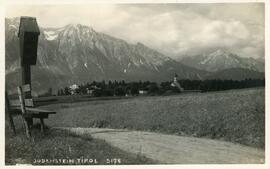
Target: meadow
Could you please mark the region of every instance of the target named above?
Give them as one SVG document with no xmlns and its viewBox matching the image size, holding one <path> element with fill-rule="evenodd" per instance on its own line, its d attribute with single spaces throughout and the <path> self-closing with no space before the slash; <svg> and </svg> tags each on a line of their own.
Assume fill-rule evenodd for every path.
<svg viewBox="0 0 270 169">
<path fill-rule="evenodd" d="M 255 88 L 251 89 L 231 90 L 226 91 L 201 93 L 188 93 L 170 96 L 150 96 L 136 97 L 127 99 L 115 100 L 96 100 L 84 102 L 72 103 L 65 103 L 48 105 L 43 107 L 57 111 L 53 118 L 49 118 L 46 122 L 49 126 L 58 127 L 87 127 L 110 128 L 123 128 L 133 130 L 151 131 L 156 132 L 186 136 L 202 137 L 223 140 L 260 148 L 264 148 L 265 144 L 265 92 L 264 88 Z"/>
<path fill-rule="evenodd" d="M 27 139 L 23 131 L 22 125 L 19 119 L 16 118 L 17 133 L 15 136 L 8 127 L 6 127 L 5 138 L 5 164 L 8 165 L 24 164 L 41 165 L 100 165 L 100 164 L 104 165 L 115 164 L 113 160 L 108 163 L 107 159 L 121 159 L 121 163 L 117 162 L 117 164 L 155 164 L 156 162 L 141 155 L 129 153 L 121 150 L 119 148 L 113 147 L 103 140 L 97 139 L 92 138 L 91 135 L 85 134 L 82 136 L 75 135 L 67 131 L 60 130 L 54 129 L 47 130 L 46 134 L 44 135 L 40 133 L 40 126 L 36 124 L 32 130 L 33 140 Z M 68 160 L 73 160 L 73 162 L 68 162 Z M 45 159 L 49 161 L 41 161 Z M 82 161 L 78 161 L 79 158 Z M 58 160 L 61 159 L 62 161 Z"/>
</svg>

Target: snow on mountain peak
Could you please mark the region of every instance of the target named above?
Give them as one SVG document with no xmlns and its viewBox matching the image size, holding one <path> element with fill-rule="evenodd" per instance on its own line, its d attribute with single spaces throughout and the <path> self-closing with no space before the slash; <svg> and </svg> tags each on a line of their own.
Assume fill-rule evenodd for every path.
<svg viewBox="0 0 270 169">
<path fill-rule="evenodd" d="M 52 41 L 50 40 L 55 40 L 58 36 L 57 32 L 53 31 L 44 31 L 45 37 L 47 40 Z"/>
<path fill-rule="evenodd" d="M 91 32 L 95 32 L 95 31 L 92 27 L 80 24 L 69 24 L 65 26 L 64 29 L 67 30 L 72 31 L 83 32 L 81 33 L 85 32 L 89 32 L 87 33 Z"/>
<path fill-rule="evenodd" d="M 201 55 L 190 57 L 183 58 L 181 62 L 189 66 L 208 71 L 213 72 L 220 70 L 232 68 L 245 68 L 258 71 L 263 71 L 264 65 L 264 64 L 257 61 L 251 58 L 243 58 L 237 55 L 230 52 L 219 49 L 205 56 Z"/>
<path fill-rule="evenodd" d="M 9 27 L 16 29 L 18 28 L 14 25 L 9 25 Z"/>
<path fill-rule="evenodd" d="M 209 54 L 210 57 L 220 57 L 218 56 L 229 58 L 227 57 L 231 54 L 229 52 L 219 49 L 218 50 L 214 52 Z"/>
</svg>

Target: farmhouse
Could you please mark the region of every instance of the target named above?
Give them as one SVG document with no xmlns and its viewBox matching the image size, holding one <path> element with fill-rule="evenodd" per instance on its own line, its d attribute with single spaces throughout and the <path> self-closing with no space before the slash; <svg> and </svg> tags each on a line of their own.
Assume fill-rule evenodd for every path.
<svg viewBox="0 0 270 169">
<path fill-rule="evenodd" d="M 69 87 L 71 95 L 77 94 L 77 89 L 78 91 L 79 87 L 77 84 L 74 84 Z"/>
<path fill-rule="evenodd" d="M 146 90 L 139 90 L 139 94 L 144 95 L 142 94 L 147 94 L 149 92 Z"/>
<path fill-rule="evenodd" d="M 94 93 L 99 90 L 101 90 L 101 88 L 96 86 L 97 85 L 91 85 L 90 87 L 86 88 L 86 91 L 88 95 L 93 96 L 94 96 Z"/>
</svg>

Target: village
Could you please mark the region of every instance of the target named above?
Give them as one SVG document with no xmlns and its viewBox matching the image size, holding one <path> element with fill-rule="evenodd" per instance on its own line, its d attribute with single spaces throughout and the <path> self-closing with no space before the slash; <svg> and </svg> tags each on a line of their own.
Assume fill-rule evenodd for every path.
<svg viewBox="0 0 270 169">
<path fill-rule="evenodd" d="M 179 80 L 176 73 L 171 81 L 163 82 L 159 83 L 157 82 L 143 81 L 135 82 L 115 81 L 108 81 L 107 83 L 104 81 L 98 82 L 94 81 L 91 83 L 87 83 L 79 85 L 75 84 L 59 89 L 58 90 L 55 96 L 72 95 L 86 95 L 94 97 L 107 96 L 129 96 L 160 95 L 169 95 L 185 93 L 197 92 L 219 91 L 224 90 L 237 89 L 253 87 L 260 87 L 264 85 L 264 80 L 256 79 L 247 79 L 242 81 L 224 80 L 208 80 L 204 81 L 200 80 L 187 80 L 183 79 Z M 47 93 L 40 95 L 40 97 L 49 96 L 53 96 L 52 90 L 50 88 Z"/>
<path fill-rule="evenodd" d="M 167 88 L 167 92 L 176 93 L 180 93 L 184 91 L 184 90 L 181 86 L 177 78 L 177 74 L 176 73 L 171 83 L 168 83 L 170 82 L 158 84 L 158 83 L 146 81 L 147 82 L 130 82 L 130 83 L 123 81 L 117 82 L 119 81 L 113 81 L 115 82 L 110 81 L 106 84 L 104 81 L 99 83 L 97 82 L 92 82 L 91 84 L 81 85 L 74 84 L 70 86 L 63 89 L 58 90 L 57 96 L 58 95 L 71 95 L 86 94 L 90 96 L 97 96 L 102 95 L 103 92 L 105 92 L 107 96 L 119 96 L 117 95 L 125 96 L 142 95 L 153 94 L 158 93 L 161 88 Z M 106 91 L 101 91 L 105 89 L 104 88 L 108 90 Z"/>
</svg>

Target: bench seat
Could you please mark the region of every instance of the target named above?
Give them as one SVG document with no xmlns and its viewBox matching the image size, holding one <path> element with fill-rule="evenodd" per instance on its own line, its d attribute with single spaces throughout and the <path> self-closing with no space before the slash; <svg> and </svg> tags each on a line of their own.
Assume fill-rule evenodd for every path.
<svg viewBox="0 0 270 169">
<path fill-rule="evenodd" d="M 56 114 L 56 112 L 48 110 L 41 109 L 37 108 L 25 107 L 27 113 L 24 114 L 24 117 L 29 117 L 38 118 L 42 117 L 44 118 L 48 118 L 48 115 L 51 114 Z M 22 115 L 21 108 L 19 107 L 14 107 L 16 108 L 12 108 L 10 111 L 12 114 L 17 115 Z"/>
</svg>

